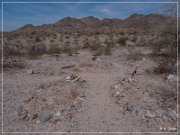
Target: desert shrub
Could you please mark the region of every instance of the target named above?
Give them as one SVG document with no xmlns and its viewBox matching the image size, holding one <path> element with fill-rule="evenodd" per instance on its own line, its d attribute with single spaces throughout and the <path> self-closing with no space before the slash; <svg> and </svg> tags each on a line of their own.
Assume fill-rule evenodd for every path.
<svg viewBox="0 0 180 135">
<path fill-rule="evenodd" d="M 120 34 L 122 36 L 124 36 L 124 31 L 121 31 Z"/>
<path fill-rule="evenodd" d="M 132 47 L 128 49 L 127 61 L 128 60 L 134 60 L 134 61 L 138 60 L 142 60 L 143 56 L 142 52 L 139 50 L 134 49 L 134 47 Z"/>
<path fill-rule="evenodd" d="M 52 54 L 56 53 L 60 53 L 61 51 L 60 47 L 58 45 L 54 44 L 55 45 L 50 45 L 48 49 L 48 53 Z"/>
<path fill-rule="evenodd" d="M 70 37 L 71 36 L 67 35 L 66 34 L 65 39 L 69 39 Z"/>
<path fill-rule="evenodd" d="M 95 35 L 99 35 L 100 33 L 101 32 L 97 31 L 96 30 Z"/>
<path fill-rule="evenodd" d="M 65 44 L 65 46 L 70 46 L 70 41 L 66 41 Z"/>
<path fill-rule="evenodd" d="M 159 64 L 154 68 L 154 73 L 159 74 L 171 73 L 176 72 L 176 67 L 174 65 L 174 61 L 173 63 L 170 59 L 164 58 L 162 58 L 161 62 L 157 63 Z"/>
<path fill-rule="evenodd" d="M 95 51 L 99 49 L 101 47 L 99 42 L 98 42 L 94 40 L 90 43 L 89 49 L 90 48 L 91 51 Z"/>
<path fill-rule="evenodd" d="M 94 41 L 91 42 L 89 46 L 90 51 L 94 52 L 93 53 L 93 55 L 98 56 L 104 53 L 102 52 L 104 51 L 102 47 L 103 46 L 101 46 L 99 41 L 94 40 Z"/>
<path fill-rule="evenodd" d="M 63 40 L 63 35 L 61 35 L 59 40 L 62 42 Z"/>
<path fill-rule="evenodd" d="M 3 50 L 4 56 L 20 56 L 24 55 L 24 53 L 21 49 L 12 47 L 5 47 L 4 45 Z"/>
<path fill-rule="evenodd" d="M 156 73 L 160 73 L 162 74 L 176 71 L 176 67 L 174 65 L 176 64 L 177 60 L 177 39 L 178 41 L 177 36 L 177 16 L 176 5 L 168 5 L 165 10 L 163 15 L 168 16 L 168 17 L 167 21 L 164 21 L 161 26 L 156 26 L 156 28 L 158 32 L 156 39 L 156 43 L 154 49 L 152 53 L 153 57 L 154 56 L 158 56 L 163 57 L 159 59 L 158 57 L 155 59 L 163 62 L 158 64 L 158 66 L 154 69 Z M 179 27 L 178 30 L 179 32 Z M 165 52 L 163 51 L 166 50 Z"/>
<path fill-rule="evenodd" d="M 47 52 L 47 50 L 46 46 L 42 43 L 32 43 L 34 44 L 30 44 L 26 46 L 26 51 L 28 55 L 35 55 L 33 56 L 38 55 L 39 55 L 43 54 Z"/>
<path fill-rule="evenodd" d="M 115 43 L 116 42 L 112 39 L 114 38 L 110 38 L 108 39 L 107 39 L 103 42 L 109 47 L 114 47 Z"/>
<path fill-rule="evenodd" d="M 7 44 L 5 43 L 3 47 L 3 67 L 6 68 L 24 68 L 26 65 L 26 61 L 24 57 L 23 58 L 24 52 L 18 48 L 13 47 L 13 45 Z"/>
<path fill-rule="evenodd" d="M 104 49 L 101 47 L 100 47 L 94 51 L 93 54 L 95 56 L 99 56 L 103 54 L 104 53 Z"/>
<path fill-rule="evenodd" d="M 69 46 L 63 46 L 61 49 L 62 53 L 63 53 L 67 54 L 71 56 L 73 52 L 73 48 Z"/>
<path fill-rule="evenodd" d="M 132 42 L 136 42 L 137 41 L 137 37 L 133 37 L 131 40 Z"/>
<path fill-rule="evenodd" d="M 85 38 L 83 41 L 83 47 L 82 48 L 84 49 L 89 48 L 90 44 L 90 40 L 89 42 L 88 38 Z"/>
<path fill-rule="evenodd" d="M 3 67 L 6 68 L 22 68 L 26 67 L 27 63 L 24 57 L 20 56 L 6 56 L 4 57 L 3 58 Z"/>
<path fill-rule="evenodd" d="M 40 42 L 41 41 L 39 36 L 36 36 L 35 38 L 35 42 Z"/>
<path fill-rule="evenodd" d="M 52 39 L 49 41 L 52 43 L 55 41 Z"/>
<path fill-rule="evenodd" d="M 107 45 L 104 49 L 104 55 L 111 55 L 111 53 L 112 47 L 109 45 Z"/>
<path fill-rule="evenodd" d="M 125 46 L 126 44 L 126 37 L 123 36 L 119 38 L 117 42 L 119 45 Z"/>
</svg>

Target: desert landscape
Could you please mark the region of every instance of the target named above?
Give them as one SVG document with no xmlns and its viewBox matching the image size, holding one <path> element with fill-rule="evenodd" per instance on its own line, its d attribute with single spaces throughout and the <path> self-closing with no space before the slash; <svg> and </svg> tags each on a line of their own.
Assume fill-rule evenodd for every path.
<svg viewBox="0 0 180 135">
<path fill-rule="evenodd" d="M 172 132 L 168 134 L 174 134 L 178 131 L 177 126 L 177 111 L 179 107 L 177 103 L 177 66 L 177 23 L 176 18 L 166 16 L 159 14 L 150 14 L 146 15 L 140 14 L 133 14 L 124 19 L 115 18 L 113 19 L 109 18 L 101 19 L 91 16 L 84 17 L 79 19 L 67 16 L 52 24 L 46 24 L 38 26 L 28 24 L 16 30 L 9 32 L 3 32 L 3 128 L 4 132 L 73 132 L 78 134 L 82 132 L 167 132 Z"/>
</svg>

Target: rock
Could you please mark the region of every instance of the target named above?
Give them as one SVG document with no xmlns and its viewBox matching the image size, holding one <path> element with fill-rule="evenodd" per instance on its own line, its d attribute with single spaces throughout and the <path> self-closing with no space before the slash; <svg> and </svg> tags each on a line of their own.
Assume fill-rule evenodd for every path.
<svg viewBox="0 0 180 135">
<path fill-rule="evenodd" d="M 29 70 L 28 69 L 27 74 L 31 75 L 35 73 L 34 72 L 33 70 Z"/>
<path fill-rule="evenodd" d="M 39 124 L 40 122 L 40 120 L 36 120 L 36 124 Z"/>
<path fill-rule="evenodd" d="M 140 117 L 144 117 L 146 111 L 144 110 L 146 109 L 141 108 L 140 109 L 136 111 L 136 115 Z"/>
<path fill-rule="evenodd" d="M 32 119 L 36 119 L 38 116 L 38 114 L 32 114 Z"/>
<path fill-rule="evenodd" d="M 56 114 L 53 115 L 59 117 L 61 114 L 59 110 Z"/>
<path fill-rule="evenodd" d="M 145 117 L 149 118 L 153 118 L 156 117 L 156 112 L 148 110 L 147 110 L 145 114 Z"/>
<path fill-rule="evenodd" d="M 177 75 L 175 75 L 171 74 L 167 76 L 167 80 L 173 82 L 177 81 Z"/>
<path fill-rule="evenodd" d="M 78 82 L 82 83 L 86 82 L 84 79 L 80 78 L 79 77 Z"/>
<path fill-rule="evenodd" d="M 38 114 L 28 114 L 28 117 L 27 115 L 26 120 L 30 121 L 30 122 L 38 117 Z"/>
<path fill-rule="evenodd" d="M 84 92 L 80 92 L 79 95 L 80 98 L 84 98 L 85 97 L 85 93 Z"/>
<path fill-rule="evenodd" d="M 52 122 L 53 120 L 53 124 L 55 124 L 59 122 L 60 121 L 62 120 L 58 117 L 57 116 L 53 117 L 53 118 Z"/>
<path fill-rule="evenodd" d="M 97 56 L 93 56 L 92 59 L 93 61 L 97 59 Z"/>
<path fill-rule="evenodd" d="M 77 100 L 80 101 L 85 101 L 85 99 L 80 97 L 77 97 Z"/>
<path fill-rule="evenodd" d="M 75 67 L 74 63 L 73 65 L 66 65 L 61 67 L 61 69 L 67 69 Z"/>
<path fill-rule="evenodd" d="M 21 114 L 22 110 L 23 112 L 23 106 L 22 105 L 18 106 L 17 111 L 17 113 L 18 115 Z"/>
<path fill-rule="evenodd" d="M 121 104 L 122 103 L 121 100 L 117 100 L 116 102 L 117 104 Z"/>
<path fill-rule="evenodd" d="M 40 116 L 40 121 L 43 123 L 47 122 L 48 120 L 52 118 L 52 116 L 49 112 L 45 111 L 44 110 Z"/>
<path fill-rule="evenodd" d="M 68 81 L 72 80 L 71 79 L 71 76 L 67 76 L 66 79 Z"/>
<path fill-rule="evenodd" d="M 17 113 L 19 117 L 19 119 L 24 120 L 28 115 L 28 111 L 21 105 L 20 105 L 17 110 Z"/>
<path fill-rule="evenodd" d="M 75 78 L 75 81 L 78 77 L 76 75 L 72 74 L 71 76 L 67 76 L 66 79 L 68 81 L 74 80 Z"/>
<path fill-rule="evenodd" d="M 122 81 L 127 82 L 129 82 L 129 78 L 127 77 L 125 77 L 125 79 L 124 77 Z"/>
<path fill-rule="evenodd" d="M 176 120 L 177 118 L 177 113 L 174 111 L 168 108 L 167 112 L 166 110 L 166 115 L 173 120 Z"/>
<path fill-rule="evenodd" d="M 55 125 L 58 121 L 61 121 L 60 115 L 61 117 L 61 112 L 59 110 L 58 112 L 54 114 L 53 119 L 54 120 L 52 120 Z"/>
<path fill-rule="evenodd" d="M 121 100 L 124 96 L 122 94 L 121 96 L 119 92 L 115 92 L 115 96 L 114 94 L 116 100 Z"/>
<path fill-rule="evenodd" d="M 32 95 L 27 98 L 23 100 L 25 101 L 23 102 L 30 102 L 36 95 L 37 94 L 36 91 L 34 91 L 30 94 Z"/>
<path fill-rule="evenodd" d="M 133 111 L 134 110 L 134 106 L 133 103 L 129 102 L 127 104 L 127 111 Z"/>
<path fill-rule="evenodd" d="M 121 84 L 118 84 L 114 86 L 113 89 L 119 89 L 121 86 Z"/>
</svg>

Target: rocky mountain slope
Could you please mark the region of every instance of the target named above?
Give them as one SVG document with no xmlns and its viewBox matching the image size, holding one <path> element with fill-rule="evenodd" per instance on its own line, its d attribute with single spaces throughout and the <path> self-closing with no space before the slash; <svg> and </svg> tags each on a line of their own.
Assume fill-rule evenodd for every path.
<svg viewBox="0 0 180 135">
<path fill-rule="evenodd" d="M 134 14 L 125 19 L 118 19 L 114 18 L 110 19 L 109 18 L 101 19 L 96 18 L 92 16 L 81 18 L 79 19 L 71 17 L 66 17 L 58 21 L 53 24 L 47 24 L 39 26 L 34 26 L 30 24 L 24 26 L 12 32 L 18 33 L 19 32 L 24 32 L 38 30 L 48 30 L 50 29 L 58 32 L 59 31 L 66 31 L 70 30 L 70 31 L 74 30 L 78 31 L 85 30 L 95 30 L 93 29 L 99 30 L 109 28 L 134 28 L 141 29 L 152 28 L 156 26 L 161 25 L 168 20 L 168 18 L 164 16 L 156 14 L 143 15 L 141 14 Z"/>
</svg>

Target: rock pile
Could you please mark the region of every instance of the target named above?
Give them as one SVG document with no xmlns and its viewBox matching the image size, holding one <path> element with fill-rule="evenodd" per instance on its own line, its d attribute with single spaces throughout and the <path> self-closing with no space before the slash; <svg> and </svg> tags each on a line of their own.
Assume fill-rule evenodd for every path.
<svg viewBox="0 0 180 135">
<path fill-rule="evenodd" d="M 65 80 L 69 82 L 71 81 L 76 82 L 82 83 L 87 82 L 85 80 L 80 77 L 77 76 L 73 74 L 69 76 L 67 76 Z"/>
<path fill-rule="evenodd" d="M 144 101 L 143 98 L 148 98 L 139 96 L 140 93 L 143 93 L 143 91 L 139 86 L 138 88 L 138 83 L 133 81 L 130 81 L 126 78 L 124 78 L 121 82 L 111 87 L 112 95 L 114 97 L 115 101 L 123 112 L 129 112 L 133 115 L 140 118 L 145 119 L 149 119 L 154 120 L 158 118 L 165 120 L 171 121 L 175 121 L 177 120 L 177 116 L 176 111 L 173 110 L 169 108 L 165 109 L 166 108 L 161 108 L 161 106 L 155 108 L 155 107 L 152 105 L 156 103 L 155 100 L 151 101 Z M 152 104 L 150 104 L 150 102 L 155 102 Z M 134 97 L 142 97 L 140 98 L 136 98 Z"/>
</svg>

